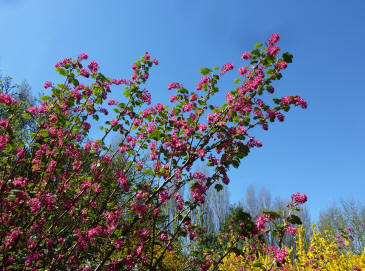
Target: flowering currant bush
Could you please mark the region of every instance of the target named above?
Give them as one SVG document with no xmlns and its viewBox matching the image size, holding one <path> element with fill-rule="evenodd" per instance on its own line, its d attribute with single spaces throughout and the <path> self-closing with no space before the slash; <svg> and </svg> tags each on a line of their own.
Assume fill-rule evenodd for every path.
<svg viewBox="0 0 365 271">
<path fill-rule="evenodd" d="M 62 84 L 47 81 L 43 87 L 50 92 L 49 96 L 42 96 L 40 106 L 28 107 L 21 117 L 36 122 L 36 129 L 21 140 L 15 137 L 12 124 L 15 120 L 11 117 L 0 122 L 0 240 L 0 263 L 3 270 L 166 270 L 165 256 L 173 257 L 181 248 L 176 241 L 185 236 L 193 242 L 199 230 L 190 217 L 192 211 L 205 201 L 206 191 L 212 186 L 219 191 L 230 182 L 227 173 L 231 166 L 238 167 L 242 158 L 247 156 L 251 148 L 263 146 L 252 134 L 253 128 L 259 126 L 267 130 L 271 121 L 284 121 L 284 115 L 292 105 L 307 108 L 306 102 L 297 95 L 271 99 L 265 97 L 275 92 L 271 82 L 281 79 L 283 71 L 292 60 L 290 53 L 279 54 L 279 35 L 273 34 L 265 45 L 258 43 L 253 51 L 242 53 L 243 65 L 237 69 L 239 78 L 235 80 L 237 87 L 227 92 L 225 103 L 219 106 L 210 104 L 211 97 L 219 91 L 218 82 L 224 74 L 234 69 L 233 63 L 227 63 L 220 69 L 201 68 L 202 77 L 194 90 L 187 90 L 181 83 L 173 82 L 166 87 L 175 92 L 170 98 L 171 105 L 157 104 L 152 105 L 150 93 L 145 87 L 152 66 L 159 64 L 147 53 L 131 67 L 133 73 L 129 79 L 111 79 L 102 74 L 96 61 L 88 61 L 87 54 L 81 54 L 77 59 L 65 58 L 55 65 L 56 71 L 65 78 Z M 203 255 L 195 251 L 198 256 L 181 264 L 182 268 L 206 270 L 217 265 L 211 255 Z M 117 115 L 100 127 L 104 134 L 99 140 L 88 141 L 92 120 L 98 120 L 101 114 L 107 115 L 112 109 Z M 8 95 L 0 94 L 0 106 L 4 107 L 10 116 L 18 107 L 17 101 Z M 105 144 L 106 137 L 113 133 L 118 133 L 123 137 L 116 151 Z M 176 200 L 176 216 L 167 219 L 163 211 L 168 200 Z M 113 87 L 118 88 L 125 88 L 123 101 L 109 100 L 108 95 Z M 212 174 L 208 176 L 192 169 L 196 163 L 202 163 L 212 168 Z M 186 185 L 190 190 L 190 196 L 187 200 L 179 192 Z M 305 200 L 302 195 L 295 195 L 292 204 L 300 203 Z M 287 223 L 284 228 L 287 232 L 295 232 Z"/>
</svg>

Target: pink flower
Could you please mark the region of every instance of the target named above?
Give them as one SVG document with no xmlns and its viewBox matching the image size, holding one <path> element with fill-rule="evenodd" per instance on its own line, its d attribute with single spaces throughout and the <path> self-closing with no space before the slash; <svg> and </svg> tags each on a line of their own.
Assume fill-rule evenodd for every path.
<svg viewBox="0 0 365 271">
<path fill-rule="evenodd" d="M 160 64 L 159 63 L 157 59 L 153 59 L 153 61 L 152 62 L 156 65 Z"/>
<path fill-rule="evenodd" d="M 269 46 L 268 49 L 268 54 L 272 56 L 276 56 L 277 55 L 279 51 L 279 47 L 275 45 L 271 45 L 273 46 Z"/>
<path fill-rule="evenodd" d="M 207 128 L 207 125 L 205 124 L 199 124 L 198 126 L 200 131 L 204 132 Z"/>
<path fill-rule="evenodd" d="M 240 67 L 238 70 L 239 74 L 242 75 L 246 74 L 248 70 L 248 68 L 246 67 Z"/>
<path fill-rule="evenodd" d="M 203 158 L 205 157 L 206 153 L 204 149 L 199 149 L 197 152 L 198 157 Z"/>
<path fill-rule="evenodd" d="M 174 95 L 170 96 L 170 100 L 169 98 L 170 102 L 175 102 L 178 98 L 178 96 L 177 95 Z"/>
<path fill-rule="evenodd" d="M 97 62 L 95 61 L 91 61 L 88 66 L 89 70 L 94 74 L 96 74 L 98 71 L 99 66 Z"/>
<path fill-rule="evenodd" d="M 352 227 L 348 227 L 347 230 L 351 232 L 354 232 L 354 229 Z"/>
<path fill-rule="evenodd" d="M 52 82 L 48 81 L 47 80 L 44 84 L 44 88 L 46 89 L 50 87 L 52 87 Z"/>
<path fill-rule="evenodd" d="M 109 105 L 115 105 L 119 103 L 114 100 L 110 100 L 106 103 Z"/>
<path fill-rule="evenodd" d="M 184 112 L 188 112 L 188 111 L 192 110 L 192 104 L 190 103 L 188 103 L 183 106 L 183 110 Z"/>
<path fill-rule="evenodd" d="M 157 208 L 156 207 L 153 211 L 153 213 L 152 213 L 154 217 L 157 217 L 159 213 L 159 209 Z"/>
<path fill-rule="evenodd" d="M 168 190 L 163 190 L 165 191 L 160 191 L 159 194 L 159 200 L 161 203 L 165 202 L 168 198 Z"/>
<path fill-rule="evenodd" d="M 234 67 L 232 63 L 228 62 L 229 63 L 224 64 L 221 69 L 220 71 L 220 75 L 222 75 L 229 71 L 233 69 Z"/>
<path fill-rule="evenodd" d="M 287 68 L 287 63 L 283 61 L 281 61 L 277 63 L 276 66 L 278 70 L 282 70 Z"/>
<path fill-rule="evenodd" d="M 296 231 L 297 233 L 297 228 L 295 227 L 293 227 L 289 225 L 285 228 L 285 231 L 292 235 L 295 235 Z"/>
<path fill-rule="evenodd" d="M 14 229 L 10 235 L 9 235 L 5 241 L 5 245 L 6 247 L 10 247 L 19 236 L 20 235 L 19 228 L 14 228 Z"/>
<path fill-rule="evenodd" d="M 117 125 L 118 125 L 118 120 L 113 119 L 112 121 L 111 119 L 111 126 L 113 126 L 113 127 Z"/>
<path fill-rule="evenodd" d="M 198 99 L 198 98 L 197 94 L 193 93 L 189 98 L 190 101 L 194 101 Z"/>
<path fill-rule="evenodd" d="M 252 58 L 251 53 L 249 52 L 246 52 L 242 53 L 241 57 L 243 60 L 247 60 Z"/>
<path fill-rule="evenodd" d="M 144 56 L 146 61 L 149 61 L 150 60 L 150 56 L 147 51 Z"/>
<path fill-rule="evenodd" d="M 261 215 L 258 219 L 257 218 L 256 225 L 259 230 L 263 230 L 266 229 L 265 223 L 269 221 L 270 220 L 270 216 L 265 214 Z"/>
<path fill-rule="evenodd" d="M 177 82 L 171 82 L 168 86 L 168 90 L 177 89 L 183 88 L 183 85 Z"/>
<path fill-rule="evenodd" d="M 277 249 L 276 251 L 275 249 L 275 257 L 278 261 L 279 262 L 283 264 L 284 262 L 285 264 L 285 259 L 287 256 L 288 255 L 285 249 L 286 248 L 281 248 L 281 250 Z"/>
<path fill-rule="evenodd" d="M 9 127 L 9 122 L 6 120 L 1 120 L 0 122 L 0 126 L 4 128 L 4 129 L 8 129 Z"/>
<path fill-rule="evenodd" d="M 291 196 L 292 200 L 292 203 L 295 204 L 304 204 L 307 200 L 307 196 L 305 194 L 301 194 L 299 191 L 298 193 L 294 194 Z"/>
<path fill-rule="evenodd" d="M 269 44 L 272 44 L 270 45 L 277 43 L 279 41 L 280 37 L 277 33 L 275 33 L 271 35 L 269 39 Z"/>
<path fill-rule="evenodd" d="M 84 77 L 88 78 L 90 74 L 89 73 L 86 69 L 82 68 L 81 67 L 79 74 Z"/>
<path fill-rule="evenodd" d="M 82 60 L 87 60 L 88 59 L 88 55 L 85 53 L 81 53 L 78 58 L 80 62 Z"/>
</svg>

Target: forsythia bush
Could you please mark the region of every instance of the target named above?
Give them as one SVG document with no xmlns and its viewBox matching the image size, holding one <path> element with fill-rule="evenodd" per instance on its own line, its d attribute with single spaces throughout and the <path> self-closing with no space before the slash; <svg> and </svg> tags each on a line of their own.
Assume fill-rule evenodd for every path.
<svg viewBox="0 0 365 271">
<path fill-rule="evenodd" d="M 296 254 L 297 258 L 292 266 L 290 266 L 288 270 L 329 270 L 333 271 L 348 270 L 363 270 L 365 267 L 365 251 L 360 255 L 355 255 L 345 248 L 350 245 L 349 235 L 345 231 L 335 237 L 334 233 L 328 232 L 322 234 L 317 230 L 315 226 L 312 226 L 313 233 L 311 238 L 309 250 L 304 248 L 303 237 L 303 228 L 300 228 L 298 232 L 297 241 L 298 252 Z M 350 232 L 354 230 L 347 228 Z"/>
<path fill-rule="evenodd" d="M 365 251 L 360 255 L 355 255 L 346 249 L 350 242 L 348 233 L 344 231 L 340 234 L 336 234 L 328 232 L 322 235 L 313 224 L 312 229 L 313 233 L 310 241 L 309 248 L 306 249 L 303 235 L 304 231 L 303 227 L 298 228 L 296 239 L 297 248 L 296 252 L 289 248 L 284 249 L 288 252 L 285 258 L 285 263 L 281 265 L 272 265 L 275 255 L 271 253 L 267 250 L 263 252 L 262 251 L 253 256 L 251 252 L 252 248 L 249 246 L 244 247 L 241 255 L 237 256 L 237 253 L 231 252 L 223 260 L 219 267 L 219 270 L 244 270 L 248 271 L 277 270 L 298 271 L 321 270 L 336 271 L 353 270 L 358 271 L 365 270 Z M 349 228 L 350 233 L 353 229 Z M 290 260 L 294 257 L 294 261 Z M 290 253 L 296 253 L 293 255 Z M 242 255 L 247 255 L 246 257 Z"/>
</svg>

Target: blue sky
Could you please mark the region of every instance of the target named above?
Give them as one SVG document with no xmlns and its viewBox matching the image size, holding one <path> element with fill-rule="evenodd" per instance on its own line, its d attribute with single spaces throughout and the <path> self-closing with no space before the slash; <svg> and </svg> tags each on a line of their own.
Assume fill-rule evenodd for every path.
<svg viewBox="0 0 365 271">
<path fill-rule="evenodd" d="M 230 172 L 231 182 L 230 186 L 231 202 L 239 202 L 249 184 L 254 184 L 257 190 L 265 186 L 274 196 L 289 197 L 291 193 L 302 192 L 308 195 L 308 206 L 315 221 L 320 211 L 339 198 L 365 200 L 365 180 L 364 166 L 365 141 L 364 113 L 365 89 L 363 79 L 365 75 L 365 18 L 363 14 L 365 2 L 360 0 L 356 1 L 295 1 L 291 0 L 267 1 L 166 0 L 144 1 L 131 0 L 87 1 L 44 1 L 0 0 L 1 41 L 0 46 L 0 68 L 2 73 L 13 76 L 16 82 L 27 79 L 36 95 L 42 89 L 44 81 L 60 79 L 54 71 L 53 64 L 65 57 L 75 57 L 82 52 L 88 53 L 91 59 L 98 61 L 104 74 L 110 77 L 123 78 L 130 76 L 130 65 L 146 51 L 161 62 L 151 73 L 148 87 L 152 94 L 153 102 L 167 102 L 168 93 L 167 86 L 172 81 L 183 83 L 186 88 L 192 89 L 200 78 L 199 69 L 203 67 L 221 66 L 230 60 L 236 66 L 241 65 L 240 55 L 243 51 L 251 50 L 255 43 L 265 41 L 271 33 L 279 33 L 281 37 L 279 47 L 294 54 L 294 61 L 285 72 L 282 80 L 275 84 L 276 96 L 299 95 L 306 99 L 309 105 L 307 110 L 296 109 L 289 112 L 284 123 L 276 123 L 266 132 L 258 132 L 257 136 L 265 145 L 260 149 L 256 149 L 242 162 L 241 167 Z M 229 90 L 233 85 L 232 80 L 237 75 L 228 75 L 221 84 L 222 93 L 216 99 L 217 104 L 222 102 L 225 90 Z M 121 90 L 113 92 L 113 97 L 121 99 Z"/>
</svg>

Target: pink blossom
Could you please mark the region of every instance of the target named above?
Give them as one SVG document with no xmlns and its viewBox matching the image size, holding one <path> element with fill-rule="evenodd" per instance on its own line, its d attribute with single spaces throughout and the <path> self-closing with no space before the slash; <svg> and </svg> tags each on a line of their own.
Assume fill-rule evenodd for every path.
<svg viewBox="0 0 365 271">
<path fill-rule="evenodd" d="M 110 100 L 106 103 L 109 105 L 115 105 L 119 103 L 114 100 Z"/>
<path fill-rule="evenodd" d="M 222 75 L 229 71 L 233 69 L 234 67 L 232 63 L 228 62 L 229 63 L 224 64 L 221 69 L 220 71 L 220 75 Z"/>
<path fill-rule="evenodd" d="M 0 126 L 4 128 L 4 129 L 8 129 L 9 127 L 9 122 L 6 120 L 1 120 L 0 122 Z"/>
<path fill-rule="evenodd" d="M 268 54 L 272 56 L 276 56 L 277 55 L 279 51 L 279 47 L 275 45 L 271 45 L 273 46 L 269 46 L 268 49 Z"/>
<path fill-rule="evenodd" d="M 87 60 L 88 59 L 88 55 L 86 53 L 82 53 L 78 56 L 78 60 L 80 61 L 83 60 Z"/>
<path fill-rule="evenodd" d="M 307 200 L 307 196 L 304 194 L 302 194 L 299 192 L 295 194 L 294 193 L 291 197 L 293 205 L 294 204 L 304 204 Z"/>
<path fill-rule="evenodd" d="M 277 63 L 276 66 L 278 70 L 282 70 L 287 68 L 287 63 L 283 61 L 281 61 Z"/>
<path fill-rule="evenodd" d="M 175 102 L 178 98 L 178 96 L 177 95 L 174 95 L 170 96 L 170 100 L 169 98 L 170 102 Z"/>
<path fill-rule="evenodd" d="M 89 73 L 86 69 L 82 68 L 81 67 L 79 74 L 84 77 L 88 78 L 90 74 Z"/>
<path fill-rule="evenodd" d="M 113 119 L 112 121 L 111 119 L 111 126 L 113 127 L 117 125 L 118 125 L 118 120 Z"/>
<path fill-rule="evenodd" d="M 6 247 L 10 247 L 15 241 L 19 236 L 20 235 L 19 228 L 14 228 L 10 235 L 7 237 L 5 241 L 5 245 Z"/>
<path fill-rule="evenodd" d="M 159 213 L 159 209 L 157 208 L 155 208 L 152 213 L 154 217 L 157 217 Z"/>
<path fill-rule="evenodd" d="M 0 103 L 5 105 L 8 106 L 13 105 L 17 105 L 18 103 L 16 99 L 15 101 L 15 99 L 10 96 L 12 95 L 0 93 Z"/>
<path fill-rule="evenodd" d="M 289 225 L 285 228 L 285 231 L 292 235 L 295 235 L 296 231 L 297 233 L 297 228 L 295 227 L 293 227 Z"/>
<path fill-rule="evenodd" d="M 280 37 L 277 33 L 275 33 L 271 35 L 269 39 L 269 44 L 272 44 L 270 45 L 277 43 L 279 41 Z"/>
<path fill-rule="evenodd" d="M 96 74 L 98 71 L 99 66 L 97 62 L 95 61 L 90 61 L 89 65 L 88 66 L 89 70 L 94 74 Z"/>
<path fill-rule="evenodd" d="M 286 252 L 285 248 L 280 248 L 282 249 L 276 249 L 275 252 L 275 257 L 279 263 L 283 264 L 284 262 L 285 264 L 285 260 L 288 255 L 287 250 Z"/>
<path fill-rule="evenodd" d="M 184 112 L 188 112 L 188 111 L 192 110 L 192 106 L 194 106 L 190 103 L 188 103 L 183 106 L 183 110 Z"/>
<path fill-rule="evenodd" d="M 208 84 L 210 82 L 211 78 L 208 76 L 202 76 L 200 81 L 198 83 L 196 87 L 196 90 L 201 90 L 203 86 L 204 85 Z"/>
<path fill-rule="evenodd" d="M 198 95 L 194 93 L 192 94 L 191 95 L 189 98 L 190 101 L 194 101 L 198 99 Z"/>
<path fill-rule="evenodd" d="M 44 84 L 44 88 L 46 89 L 50 87 L 52 87 L 52 82 L 48 81 L 47 80 Z"/>
<path fill-rule="evenodd" d="M 161 203 L 165 202 L 168 198 L 169 195 L 168 190 L 163 190 L 165 191 L 160 191 L 159 194 L 159 200 Z"/>
<path fill-rule="evenodd" d="M 239 74 L 242 75 L 246 74 L 248 70 L 248 68 L 246 67 L 240 67 L 238 70 Z"/>
<path fill-rule="evenodd" d="M 265 214 L 264 214 L 260 216 L 259 217 L 256 222 L 256 225 L 259 230 L 263 230 L 266 229 L 265 223 L 269 221 L 270 220 L 270 216 Z"/>
<path fill-rule="evenodd" d="M 56 68 L 64 67 L 66 65 L 71 63 L 71 61 L 72 63 L 71 58 L 66 58 L 62 60 L 61 61 L 56 63 L 55 65 L 55 69 Z"/>
<path fill-rule="evenodd" d="M 247 60 L 252 58 L 251 53 L 249 52 L 246 52 L 242 53 L 241 57 L 243 60 Z"/>
<path fill-rule="evenodd" d="M 175 89 L 179 89 L 183 88 L 183 85 L 177 82 L 171 82 L 168 86 L 168 90 Z"/>
</svg>

